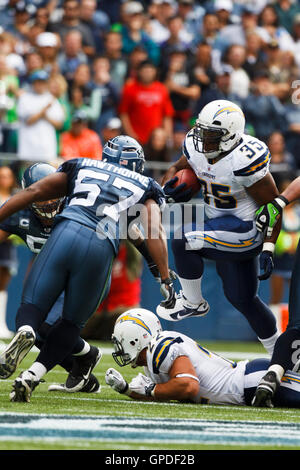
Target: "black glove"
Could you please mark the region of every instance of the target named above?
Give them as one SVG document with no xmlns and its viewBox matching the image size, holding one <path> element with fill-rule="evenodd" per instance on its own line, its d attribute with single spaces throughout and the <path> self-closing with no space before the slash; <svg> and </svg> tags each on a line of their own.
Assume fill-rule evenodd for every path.
<svg viewBox="0 0 300 470">
<path fill-rule="evenodd" d="M 160 273 L 157 266 L 154 262 L 150 262 L 149 264 L 148 262 L 148 267 L 151 273 L 157 282 L 161 283 L 161 278 Z M 176 280 L 177 278 L 176 272 L 170 269 L 169 270 L 169 276 L 172 281 Z"/>
<path fill-rule="evenodd" d="M 273 253 L 270 251 L 262 251 L 260 255 L 260 261 L 259 259 L 260 265 L 260 269 L 262 272 L 258 277 L 259 280 L 264 280 L 268 279 L 271 275 L 274 267 L 273 257 Z"/>
<path fill-rule="evenodd" d="M 176 187 L 173 187 L 174 183 L 178 182 L 178 177 L 174 177 L 165 184 L 163 188 L 166 198 L 166 202 L 169 203 L 182 202 L 186 202 L 190 200 L 192 196 L 192 190 L 191 188 L 186 190 L 187 191 L 182 191 L 182 189 L 186 187 L 186 183 L 183 183 Z"/>
<path fill-rule="evenodd" d="M 160 303 L 160 305 L 166 308 L 173 308 L 176 302 L 175 291 L 173 287 L 173 284 L 172 279 L 168 278 L 166 279 L 161 281 L 161 285 L 160 289 L 161 293 L 165 299 L 165 300 Z"/>
</svg>

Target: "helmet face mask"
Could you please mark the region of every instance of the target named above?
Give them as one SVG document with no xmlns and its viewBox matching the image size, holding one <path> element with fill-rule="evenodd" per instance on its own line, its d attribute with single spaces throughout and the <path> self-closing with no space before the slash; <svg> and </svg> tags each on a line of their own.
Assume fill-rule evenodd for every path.
<svg viewBox="0 0 300 470">
<path fill-rule="evenodd" d="M 140 144 L 134 139 L 128 136 L 124 135 L 120 135 L 108 141 L 105 145 L 103 149 L 103 161 L 119 165 L 141 174 L 144 172 L 145 158 L 143 150 Z"/>
<path fill-rule="evenodd" d="M 56 215 L 59 211 L 61 203 L 61 199 L 55 199 L 57 200 L 53 200 L 44 202 L 37 202 L 32 204 L 32 208 L 38 218 L 42 220 L 43 222 L 47 223 L 52 222 L 52 220 Z"/>
<path fill-rule="evenodd" d="M 124 313 L 117 319 L 112 337 L 113 346 L 115 351 L 112 354 L 114 361 L 121 367 L 130 364 L 134 368 L 138 365 L 137 363 L 141 351 L 147 347 L 151 341 L 162 328 L 158 317 L 153 313 L 147 310 L 140 308 L 132 309 Z"/>
<path fill-rule="evenodd" d="M 244 132 L 245 124 L 245 118 L 243 112 L 235 103 L 225 100 L 216 100 L 207 104 L 200 112 L 193 131 L 193 142 L 195 150 L 204 154 L 207 159 L 212 159 L 217 157 L 224 153 L 231 151 L 240 141 Z"/>
</svg>

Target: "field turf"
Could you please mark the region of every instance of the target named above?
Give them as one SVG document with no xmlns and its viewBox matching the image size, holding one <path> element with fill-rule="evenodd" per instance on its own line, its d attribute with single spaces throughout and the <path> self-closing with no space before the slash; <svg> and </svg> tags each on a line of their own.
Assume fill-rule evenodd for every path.
<svg viewBox="0 0 300 470">
<path fill-rule="evenodd" d="M 58 366 L 45 377 L 45 382 L 40 384 L 33 393 L 30 403 L 11 403 L 8 398 L 14 378 L 31 364 L 37 355 L 37 351 L 31 351 L 13 376 L 0 382 L 0 450 L 162 450 L 300 450 L 300 409 L 258 409 L 250 407 L 201 405 L 190 404 L 137 402 L 116 393 L 104 383 L 104 375 L 107 368 L 114 367 L 122 372 L 128 381 L 142 369 L 120 368 L 114 363 L 110 353 L 111 343 L 92 343 L 103 347 L 104 355 L 94 372 L 102 386 L 101 394 L 93 394 L 48 392 L 49 383 L 64 382 L 67 374 Z M 257 343 L 222 342 L 215 343 L 201 342 L 205 347 L 235 360 L 265 356 L 265 350 Z"/>
</svg>

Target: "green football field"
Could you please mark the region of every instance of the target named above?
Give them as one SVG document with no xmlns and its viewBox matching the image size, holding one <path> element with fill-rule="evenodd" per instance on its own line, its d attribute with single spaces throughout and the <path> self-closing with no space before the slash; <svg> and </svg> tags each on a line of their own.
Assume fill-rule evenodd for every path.
<svg viewBox="0 0 300 470">
<path fill-rule="evenodd" d="M 8 379 L 0 382 L 0 450 L 7 450 L 160 450 L 271 450 L 300 450 L 300 409 L 259 409 L 250 407 L 222 406 L 169 403 L 137 402 L 116 393 L 104 383 L 104 375 L 107 368 L 114 367 L 122 372 L 128 381 L 142 369 L 118 368 L 111 356 L 111 343 L 100 343 L 103 350 L 103 358 L 94 371 L 102 386 L 101 393 L 95 394 L 48 392 L 48 385 L 54 382 L 64 382 L 67 374 L 58 366 L 45 377 L 45 382 L 40 384 L 33 393 L 30 403 L 10 403 L 9 394 L 14 379 L 20 372 L 28 367 L 37 355 L 37 351 L 31 351 L 23 361 L 16 373 Z M 236 342 L 218 343 L 200 342 L 204 346 L 229 358 L 235 360 L 265 356 L 265 350 L 257 343 L 240 343 Z"/>
</svg>

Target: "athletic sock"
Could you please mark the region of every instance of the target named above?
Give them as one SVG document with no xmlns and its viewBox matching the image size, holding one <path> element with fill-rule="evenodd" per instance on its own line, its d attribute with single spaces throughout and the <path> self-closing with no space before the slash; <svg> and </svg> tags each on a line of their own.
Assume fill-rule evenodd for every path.
<svg viewBox="0 0 300 470">
<path fill-rule="evenodd" d="M 279 336 L 279 334 L 277 331 L 273 336 L 264 339 L 258 338 L 259 340 L 270 355 L 272 356 L 274 350 L 275 344 Z"/>
<path fill-rule="evenodd" d="M 194 305 L 199 306 L 204 300 L 202 294 L 201 287 L 202 275 L 200 278 L 196 279 L 185 279 L 181 277 L 178 276 L 179 281 L 182 287 L 182 291 L 184 296 L 187 300 L 189 302 Z"/>
</svg>

